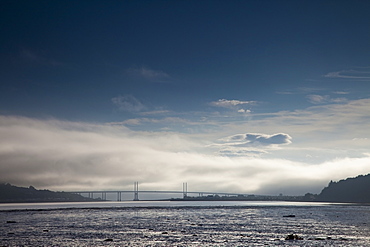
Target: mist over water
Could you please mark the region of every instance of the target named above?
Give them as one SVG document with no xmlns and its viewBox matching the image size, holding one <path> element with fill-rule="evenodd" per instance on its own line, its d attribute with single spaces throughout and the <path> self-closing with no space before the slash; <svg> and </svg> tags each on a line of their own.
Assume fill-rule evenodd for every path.
<svg viewBox="0 0 370 247">
<path fill-rule="evenodd" d="M 370 246 L 369 232 L 370 206 L 346 204 L 263 202 L 120 202 L 122 203 L 52 204 L 29 205 L 20 210 L 19 205 L 9 205 L 0 207 L 0 238 L 2 245 L 7 246 L 265 246 Z M 304 240 L 284 240 L 290 234 L 296 234 Z"/>
</svg>

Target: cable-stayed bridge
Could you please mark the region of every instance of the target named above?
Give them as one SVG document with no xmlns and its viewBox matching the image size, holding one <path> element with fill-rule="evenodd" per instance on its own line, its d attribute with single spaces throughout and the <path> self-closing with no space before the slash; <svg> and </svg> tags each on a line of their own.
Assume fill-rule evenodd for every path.
<svg viewBox="0 0 370 247">
<path fill-rule="evenodd" d="M 139 201 L 139 194 L 171 194 L 176 195 L 177 193 L 181 197 L 186 198 L 191 195 L 194 196 L 201 196 L 199 197 L 211 195 L 216 196 L 246 196 L 246 194 L 237 193 L 217 192 L 192 191 L 188 191 L 187 187 L 187 183 L 183 183 L 183 190 L 179 191 L 151 190 L 139 190 L 139 183 L 134 181 L 134 190 L 95 190 L 73 191 L 69 191 L 69 193 L 75 193 L 90 198 L 96 198 L 93 196 L 99 196 L 103 200 L 107 200 L 107 194 L 111 194 L 116 195 L 117 201 L 122 201 L 122 199 L 128 197 L 122 197 L 123 194 L 133 194 L 133 201 Z"/>
</svg>

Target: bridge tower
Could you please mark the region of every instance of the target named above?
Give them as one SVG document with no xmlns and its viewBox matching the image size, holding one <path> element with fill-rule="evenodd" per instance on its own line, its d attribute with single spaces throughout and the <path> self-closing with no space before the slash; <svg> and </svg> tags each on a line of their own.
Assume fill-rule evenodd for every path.
<svg viewBox="0 0 370 247">
<path fill-rule="evenodd" d="M 187 182 L 183 183 L 183 198 L 186 198 L 187 196 L 188 189 L 187 188 Z"/>
<path fill-rule="evenodd" d="M 136 201 L 139 201 L 139 184 L 138 182 L 134 182 L 134 199 L 132 200 Z"/>
</svg>

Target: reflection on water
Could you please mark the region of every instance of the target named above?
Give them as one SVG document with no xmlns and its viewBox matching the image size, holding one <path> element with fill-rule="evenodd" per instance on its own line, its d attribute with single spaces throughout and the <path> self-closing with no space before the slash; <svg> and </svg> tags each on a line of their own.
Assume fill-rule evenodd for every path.
<svg viewBox="0 0 370 247">
<path fill-rule="evenodd" d="M 370 207 L 344 204 L 278 202 L 105 202 L 103 203 L 71 203 L 12 205 L 1 205 L 0 216 L 0 239 L 1 245 L 8 246 L 265 246 L 370 246 L 369 228 L 370 216 Z M 284 240 L 288 234 L 296 234 L 304 240 Z"/>
</svg>

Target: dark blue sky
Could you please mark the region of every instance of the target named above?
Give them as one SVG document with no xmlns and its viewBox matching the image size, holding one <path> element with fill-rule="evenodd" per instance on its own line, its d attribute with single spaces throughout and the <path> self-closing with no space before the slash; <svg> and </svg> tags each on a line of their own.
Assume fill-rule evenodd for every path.
<svg viewBox="0 0 370 247">
<path fill-rule="evenodd" d="M 368 83 L 323 78 L 327 73 L 369 66 L 370 48 L 369 15 L 370 3 L 366 1 L 2 1 L 1 28 L 1 110 L 3 114 L 35 116 L 48 116 L 71 120 L 104 121 L 119 121 L 133 116 L 127 112 L 115 110 L 110 99 L 122 95 L 131 95 L 147 106 L 147 111 L 163 108 L 173 111 L 206 111 L 207 103 L 220 99 L 252 100 L 265 102 L 264 107 L 261 111 L 282 110 L 293 102 L 298 106 L 307 106 L 307 101 L 299 97 L 277 95 L 282 91 L 295 91 L 299 88 L 317 88 L 328 91 L 350 91 L 364 97 L 364 90 L 369 88 Z M 146 77 L 142 75 L 144 69 L 148 72 Z"/>
</svg>

